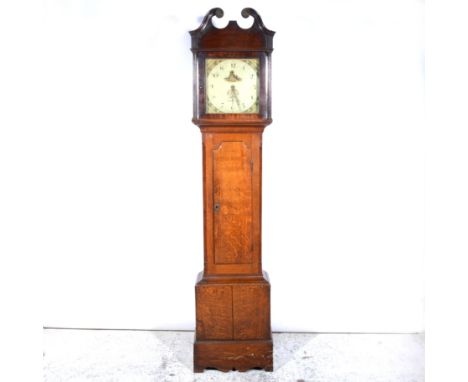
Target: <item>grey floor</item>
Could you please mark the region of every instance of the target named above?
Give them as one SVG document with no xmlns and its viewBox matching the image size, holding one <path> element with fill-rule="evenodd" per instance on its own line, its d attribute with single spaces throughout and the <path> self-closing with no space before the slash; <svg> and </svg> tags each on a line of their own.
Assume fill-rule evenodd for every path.
<svg viewBox="0 0 468 382">
<path fill-rule="evenodd" d="M 424 382 L 424 336 L 420 334 L 322 334 L 274 333 L 274 363 L 275 371 L 271 373 L 255 370 L 244 373 L 234 372 L 224 373 L 212 370 L 206 371 L 202 374 L 194 374 L 192 370 L 193 350 L 192 352 L 193 332 L 100 330 L 44 329 L 44 381 L 53 382 L 99 381 L 164 382 L 208 381 L 213 382 L 229 381 L 268 382 L 272 381 L 287 382 Z"/>
</svg>

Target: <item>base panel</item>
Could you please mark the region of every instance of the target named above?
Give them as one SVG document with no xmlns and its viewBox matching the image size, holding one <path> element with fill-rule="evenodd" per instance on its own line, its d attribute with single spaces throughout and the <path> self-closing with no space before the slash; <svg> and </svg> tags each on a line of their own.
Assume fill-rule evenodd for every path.
<svg viewBox="0 0 468 382">
<path fill-rule="evenodd" d="M 213 368 L 225 372 L 235 370 L 243 372 L 252 369 L 263 369 L 266 371 L 273 371 L 273 344 L 272 340 L 241 340 L 204 341 L 196 340 L 194 344 L 194 372 L 198 373 L 203 371 L 208 368 Z"/>
</svg>

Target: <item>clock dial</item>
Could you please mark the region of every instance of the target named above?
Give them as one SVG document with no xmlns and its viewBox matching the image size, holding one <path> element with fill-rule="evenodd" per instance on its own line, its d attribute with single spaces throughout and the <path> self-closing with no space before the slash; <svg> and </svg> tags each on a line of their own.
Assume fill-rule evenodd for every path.
<svg viewBox="0 0 468 382">
<path fill-rule="evenodd" d="M 259 62 L 258 58 L 247 58 L 239 59 L 206 59 L 205 63 L 206 65 L 206 113 L 214 114 L 239 113 L 259 113 Z"/>
</svg>

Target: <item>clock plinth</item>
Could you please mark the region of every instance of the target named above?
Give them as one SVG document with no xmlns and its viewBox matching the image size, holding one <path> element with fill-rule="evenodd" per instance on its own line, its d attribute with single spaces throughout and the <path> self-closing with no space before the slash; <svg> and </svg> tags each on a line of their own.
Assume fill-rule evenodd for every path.
<svg viewBox="0 0 468 382">
<path fill-rule="evenodd" d="M 194 123 L 200 127 L 203 144 L 204 245 L 204 270 L 199 274 L 195 288 L 196 296 L 196 330 L 194 348 L 194 371 L 201 372 L 208 367 L 224 371 L 235 370 L 244 371 L 255 368 L 273 371 L 273 347 L 270 319 L 270 284 L 267 273 L 262 270 L 261 257 L 261 198 L 262 134 L 265 127 L 271 123 L 270 110 L 270 60 L 273 32 L 267 29 L 256 12 L 248 7 L 241 12 L 244 17 L 254 16 L 254 23 L 250 29 L 242 29 L 232 20 L 224 30 L 213 27 L 211 20 L 212 16 L 222 17 L 222 12 L 218 7 L 208 12 L 199 28 L 191 32 L 195 71 L 194 92 Z"/>
<path fill-rule="evenodd" d="M 257 368 L 273 371 L 273 346 L 270 325 L 270 284 L 267 276 L 223 278 L 206 278 L 200 273 L 196 288 L 196 337 L 194 347 L 194 366 L 195 372 L 200 372 L 207 368 L 214 368 L 224 371 L 236 370 L 241 371 Z"/>
</svg>

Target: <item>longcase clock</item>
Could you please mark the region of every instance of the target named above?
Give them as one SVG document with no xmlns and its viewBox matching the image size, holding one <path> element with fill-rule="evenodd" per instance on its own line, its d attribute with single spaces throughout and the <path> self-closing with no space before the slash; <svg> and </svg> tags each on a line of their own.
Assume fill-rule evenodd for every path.
<svg viewBox="0 0 468 382">
<path fill-rule="evenodd" d="M 195 288 L 196 296 L 196 331 L 194 347 L 194 372 L 201 372 L 207 368 L 214 368 L 224 371 L 235 369 L 241 371 L 257 368 L 273 371 L 273 346 L 270 322 L 270 286 L 268 275 L 262 270 L 261 253 L 261 200 L 262 134 L 265 127 L 271 123 L 271 51 L 274 32 L 267 29 L 256 11 L 250 8 L 242 9 L 244 19 L 252 15 L 254 22 L 250 28 L 244 29 L 231 20 L 225 28 L 219 29 L 212 24 L 212 17 L 223 17 L 223 11 L 219 8 L 214 8 L 207 13 L 198 29 L 190 32 L 194 59 L 194 111 L 193 122 L 201 129 L 203 145 L 204 246 L 204 269 L 199 274 Z"/>
</svg>

